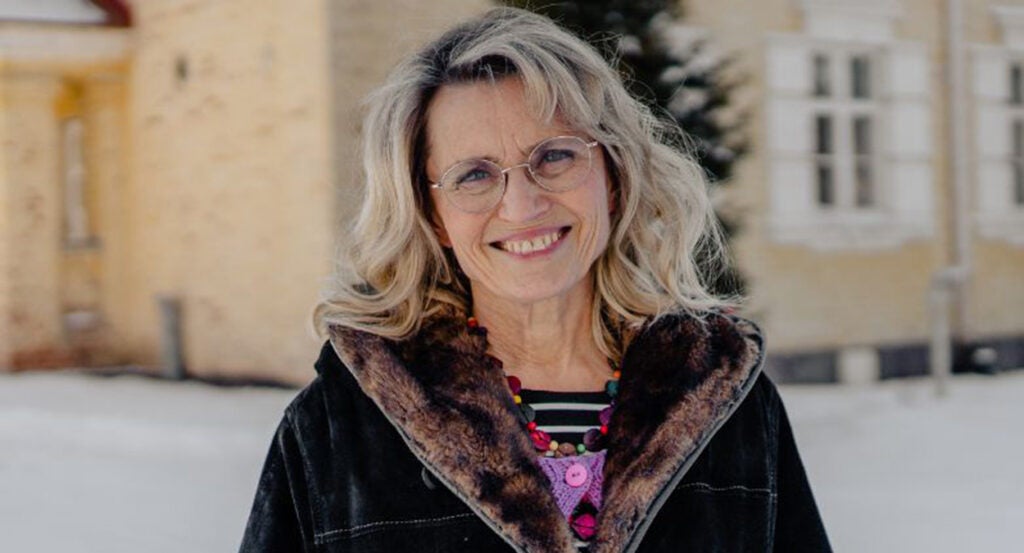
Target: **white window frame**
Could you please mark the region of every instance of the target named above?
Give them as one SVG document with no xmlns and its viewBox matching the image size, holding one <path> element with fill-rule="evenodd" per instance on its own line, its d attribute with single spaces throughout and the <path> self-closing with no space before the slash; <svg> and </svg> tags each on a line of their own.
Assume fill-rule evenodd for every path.
<svg viewBox="0 0 1024 553">
<path fill-rule="evenodd" d="M 1022 88 L 1019 93 L 1024 96 L 1024 10 L 1014 10 L 1002 13 L 996 9 L 996 15 L 1004 15 L 1004 45 L 970 44 L 972 93 L 970 101 L 974 117 L 973 161 L 975 189 L 973 220 L 979 237 L 1024 247 L 1024 203 L 1018 202 L 1015 177 L 1016 166 L 1024 163 L 1024 155 L 1016 155 L 1014 140 L 1014 125 L 1018 120 L 1024 125 L 1024 97 L 1021 103 L 1015 103 L 1012 79 L 1014 65 L 1020 67 Z M 1020 22 L 1013 19 L 1018 15 L 1022 16 Z"/>
<path fill-rule="evenodd" d="M 858 218 L 870 212 L 884 212 L 886 203 L 884 192 L 887 187 L 881 161 L 882 146 L 878 129 L 883 110 L 880 95 L 879 71 L 881 55 L 876 49 L 852 46 L 818 45 L 811 50 L 810 65 L 815 86 L 808 100 L 811 107 L 810 128 L 812 143 L 816 148 L 818 141 L 818 118 L 825 115 L 831 119 L 831 140 L 832 152 L 826 156 L 815 151 L 812 164 L 814 169 L 813 181 L 814 203 L 819 212 L 835 214 L 848 211 L 848 218 Z M 871 129 L 869 137 L 870 153 L 866 156 L 872 177 L 873 201 L 868 205 L 861 205 L 857 199 L 857 179 L 858 155 L 855 148 L 854 120 L 861 117 L 869 118 Z M 864 57 L 869 63 L 868 97 L 864 99 L 853 98 L 853 60 Z M 819 163 L 826 160 L 831 161 L 833 202 L 829 205 L 821 202 L 819 174 Z M 817 95 L 817 68 L 819 58 L 828 60 L 829 96 Z"/>
<path fill-rule="evenodd" d="M 799 32 L 765 33 L 765 157 L 768 194 L 767 235 L 776 243 L 798 245 L 825 251 L 869 251 L 901 247 L 908 242 L 932 239 L 936 225 L 936 196 L 932 97 L 937 88 L 931 68 L 935 57 L 928 42 L 899 39 L 897 21 L 904 16 L 901 0 L 867 0 L 857 3 L 828 0 L 797 0 L 803 14 L 803 27 Z M 819 206 L 815 127 L 815 115 L 824 112 L 833 117 L 835 148 L 835 206 Z M 870 160 L 873 200 L 869 206 L 856 206 L 853 120 L 860 114 L 871 119 Z M 871 101 L 853 100 L 850 96 L 850 56 L 865 55 L 870 61 Z M 814 54 L 827 55 L 833 78 L 833 99 L 815 98 Z"/>
</svg>

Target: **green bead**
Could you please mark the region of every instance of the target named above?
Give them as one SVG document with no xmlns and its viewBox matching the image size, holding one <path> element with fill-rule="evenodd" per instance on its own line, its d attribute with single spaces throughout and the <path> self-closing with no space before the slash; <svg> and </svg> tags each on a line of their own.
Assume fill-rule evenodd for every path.
<svg viewBox="0 0 1024 553">
<path fill-rule="evenodd" d="M 618 381 L 614 380 L 609 380 L 606 385 L 606 393 L 613 398 L 616 397 L 619 390 L 618 385 Z"/>
<path fill-rule="evenodd" d="M 581 443 L 576 446 L 576 449 L 578 454 L 582 454 L 586 452 L 586 448 L 584 444 L 582 443 Z"/>
</svg>

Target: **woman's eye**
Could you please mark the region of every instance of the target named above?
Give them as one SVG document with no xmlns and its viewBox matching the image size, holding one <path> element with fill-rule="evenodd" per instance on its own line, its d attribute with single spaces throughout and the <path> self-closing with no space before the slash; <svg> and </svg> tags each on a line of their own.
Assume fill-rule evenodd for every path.
<svg viewBox="0 0 1024 553">
<path fill-rule="evenodd" d="M 458 184 L 463 184 L 463 183 L 479 181 L 488 177 L 488 173 L 481 169 L 476 169 L 468 172 L 459 177 L 457 181 Z"/>
<path fill-rule="evenodd" d="M 458 178 L 454 182 L 454 188 L 458 190 L 475 191 L 488 186 L 493 181 L 493 177 L 492 173 L 484 168 L 476 167 L 459 174 Z"/>
<path fill-rule="evenodd" d="M 564 149 L 552 149 L 542 152 L 541 159 L 542 163 L 554 163 L 566 161 L 570 161 L 575 158 L 575 153 L 573 151 Z"/>
</svg>

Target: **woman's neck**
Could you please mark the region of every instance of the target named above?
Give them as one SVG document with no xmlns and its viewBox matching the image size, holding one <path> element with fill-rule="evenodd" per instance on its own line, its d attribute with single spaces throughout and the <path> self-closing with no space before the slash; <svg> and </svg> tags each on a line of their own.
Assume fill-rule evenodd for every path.
<svg viewBox="0 0 1024 553">
<path fill-rule="evenodd" d="M 586 391 L 602 389 L 610 374 L 609 364 L 592 336 L 592 291 L 589 287 L 579 286 L 569 294 L 530 304 L 519 303 L 496 297 L 483 292 L 474 292 L 474 316 L 488 331 L 489 352 L 503 362 L 506 373 L 520 378 L 526 388 L 559 391 Z"/>
</svg>

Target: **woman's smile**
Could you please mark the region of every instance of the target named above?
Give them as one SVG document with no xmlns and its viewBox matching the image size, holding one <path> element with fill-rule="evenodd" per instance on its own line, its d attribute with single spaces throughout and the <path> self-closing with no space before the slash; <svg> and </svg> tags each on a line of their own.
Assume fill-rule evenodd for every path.
<svg viewBox="0 0 1024 553">
<path fill-rule="evenodd" d="M 565 237 L 571 230 L 571 225 L 554 229 L 539 229 L 517 234 L 501 240 L 491 242 L 491 246 L 519 258 L 535 258 L 551 253 L 561 245 Z"/>
</svg>

